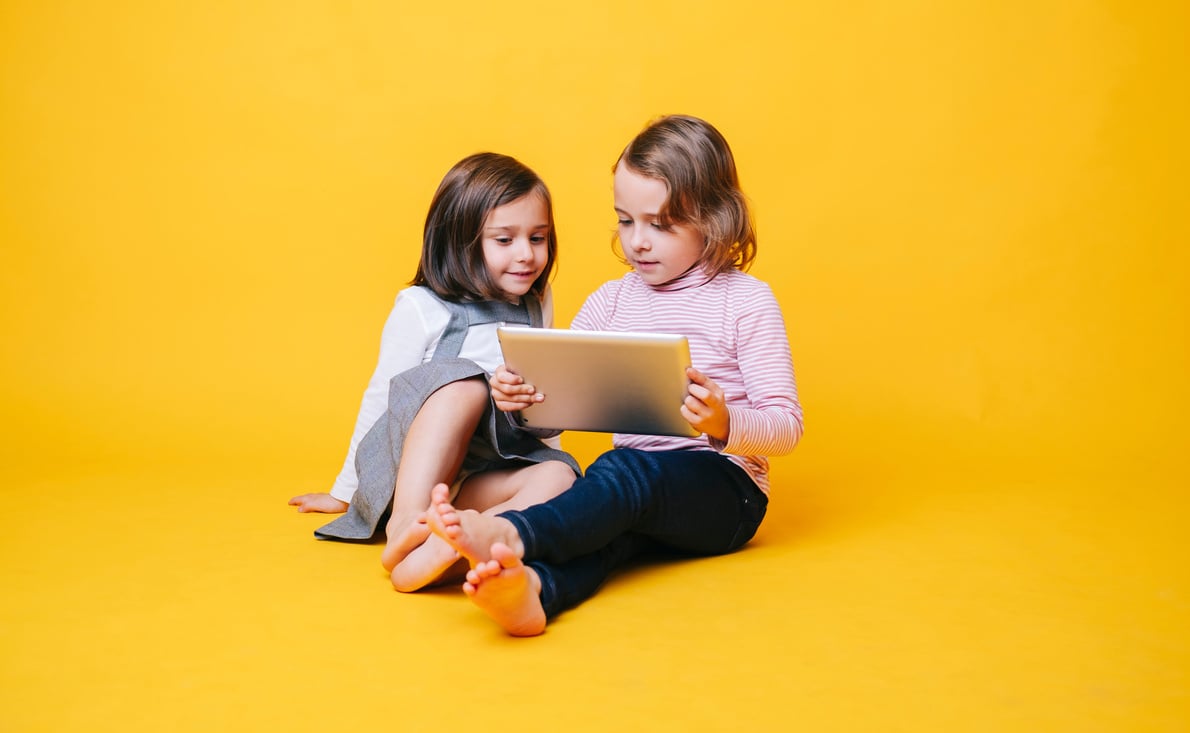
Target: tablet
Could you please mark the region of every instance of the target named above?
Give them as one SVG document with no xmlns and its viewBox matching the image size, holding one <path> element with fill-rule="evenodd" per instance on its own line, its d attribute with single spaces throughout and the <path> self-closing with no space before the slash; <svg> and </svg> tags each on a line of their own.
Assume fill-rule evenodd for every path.
<svg viewBox="0 0 1190 733">
<path fill-rule="evenodd" d="M 691 364 L 686 336 L 654 333 L 589 331 L 500 326 L 498 334 L 506 368 L 518 374 L 545 396 L 545 400 L 519 412 L 521 425 L 531 428 L 694 437 L 701 435 L 688 424 L 680 412 L 689 384 L 685 371 Z"/>
</svg>

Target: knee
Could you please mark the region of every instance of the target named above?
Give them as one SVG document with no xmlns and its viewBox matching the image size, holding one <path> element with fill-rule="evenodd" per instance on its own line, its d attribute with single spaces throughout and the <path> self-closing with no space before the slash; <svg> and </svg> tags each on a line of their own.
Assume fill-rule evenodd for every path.
<svg viewBox="0 0 1190 733">
<path fill-rule="evenodd" d="M 614 472 L 621 472 L 627 470 L 631 470 L 640 463 L 639 451 L 626 448 L 613 448 L 598 456 L 587 469 L 586 473 L 607 471 Z"/>
<path fill-rule="evenodd" d="M 474 377 L 453 382 L 444 385 L 434 392 L 435 397 L 453 402 L 464 401 L 469 403 L 476 402 L 486 402 L 489 395 L 488 385 L 484 380 L 478 377 Z"/>
<path fill-rule="evenodd" d="M 625 481 L 650 483 L 657 479 L 659 467 L 655 454 L 642 450 L 623 448 L 615 448 L 600 455 L 584 472 L 584 477 L 592 479 L 620 482 Z"/>
<path fill-rule="evenodd" d="M 560 494 L 571 486 L 576 479 L 576 475 L 570 466 L 563 462 L 554 460 L 550 460 L 537 465 L 539 473 L 535 481 L 544 486 L 552 487 L 552 495 Z"/>
</svg>

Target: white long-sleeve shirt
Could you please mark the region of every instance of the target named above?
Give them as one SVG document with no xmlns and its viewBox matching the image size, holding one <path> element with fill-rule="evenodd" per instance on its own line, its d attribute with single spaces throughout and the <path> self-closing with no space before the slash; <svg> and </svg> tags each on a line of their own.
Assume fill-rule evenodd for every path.
<svg viewBox="0 0 1190 733">
<path fill-rule="evenodd" d="M 382 331 L 378 362 L 364 393 L 344 464 L 330 492 L 333 497 L 349 503 L 358 487 L 358 478 L 355 467 L 355 456 L 360 440 L 388 408 L 390 380 L 397 374 L 430 361 L 450 319 L 450 312 L 427 288 L 409 287 L 399 292 Z M 474 361 L 490 375 L 503 361 L 496 331 L 500 323 L 485 323 L 469 327 L 458 357 Z M 547 288 L 541 304 L 544 327 L 551 327 L 553 322 L 552 292 Z M 549 441 L 556 448 L 558 440 Z"/>
<path fill-rule="evenodd" d="M 645 331 L 684 334 L 689 340 L 692 365 L 716 382 L 724 391 L 730 418 L 729 438 L 724 444 L 705 435 L 695 438 L 618 434 L 613 437 L 614 446 L 652 450 L 705 449 L 720 451 L 747 471 L 764 493 L 769 491 L 767 456 L 789 453 L 803 434 L 803 419 L 783 316 L 778 303 L 767 283 L 735 269 L 710 279 L 698 269 L 661 286 L 649 286 L 634 271 L 603 285 L 588 298 L 570 326 L 580 330 Z"/>
</svg>

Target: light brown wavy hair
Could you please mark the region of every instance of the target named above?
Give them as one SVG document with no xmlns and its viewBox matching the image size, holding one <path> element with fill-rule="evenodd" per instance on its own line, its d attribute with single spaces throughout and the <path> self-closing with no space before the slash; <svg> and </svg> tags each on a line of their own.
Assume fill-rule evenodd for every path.
<svg viewBox="0 0 1190 733">
<path fill-rule="evenodd" d="M 638 174 L 664 182 L 668 192 L 666 201 L 658 215 L 661 222 L 691 225 L 706 237 L 705 250 L 697 263 L 711 276 L 733 269 L 748 270 L 756 255 L 756 234 L 746 198 L 741 190 L 733 154 L 726 140 L 716 128 L 700 118 L 681 115 L 668 115 L 653 120 L 635 137 L 618 158 L 612 170 L 622 164 Z"/>
</svg>

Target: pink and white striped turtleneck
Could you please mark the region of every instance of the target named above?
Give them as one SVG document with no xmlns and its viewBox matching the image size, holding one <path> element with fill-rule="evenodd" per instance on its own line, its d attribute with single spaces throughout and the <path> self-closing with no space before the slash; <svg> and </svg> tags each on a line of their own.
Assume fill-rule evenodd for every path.
<svg viewBox="0 0 1190 733">
<path fill-rule="evenodd" d="M 665 285 L 649 286 L 634 271 L 603 285 L 588 298 L 570 326 L 579 330 L 644 331 L 685 334 L 690 342 L 692 365 L 710 377 L 725 391 L 730 417 L 730 433 L 726 444 L 712 439 L 616 434 L 613 440 L 614 446 L 650 450 L 718 450 L 745 469 L 764 492 L 769 490 L 767 456 L 789 453 L 803 434 L 803 419 L 783 316 L 769 285 L 736 269 L 711 278 L 696 268 Z"/>
</svg>

